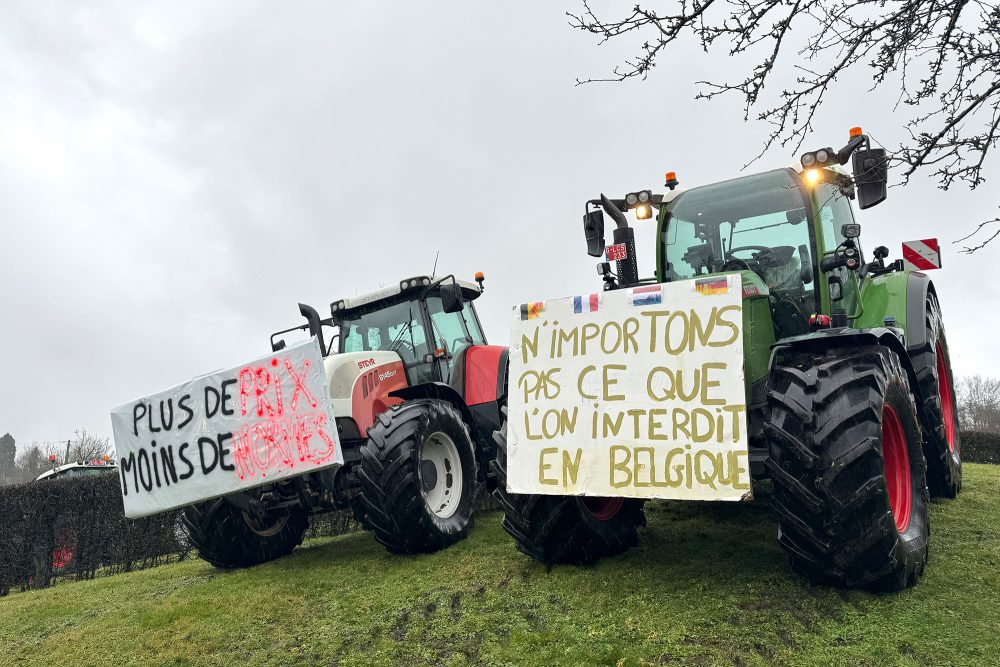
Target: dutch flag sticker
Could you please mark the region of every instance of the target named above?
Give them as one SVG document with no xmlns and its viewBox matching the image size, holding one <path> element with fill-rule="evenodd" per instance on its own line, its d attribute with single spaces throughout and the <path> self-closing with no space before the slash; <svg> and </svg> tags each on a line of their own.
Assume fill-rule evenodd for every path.
<svg viewBox="0 0 1000 667">
<path fill-rule="evenodd" d="M 659 284 L 655 285 L 632 288 L 629 293 L 629 299 L 632 306 L 644 306 L 657 305 L 662 303 L 662 289 Z"/>
</svg>

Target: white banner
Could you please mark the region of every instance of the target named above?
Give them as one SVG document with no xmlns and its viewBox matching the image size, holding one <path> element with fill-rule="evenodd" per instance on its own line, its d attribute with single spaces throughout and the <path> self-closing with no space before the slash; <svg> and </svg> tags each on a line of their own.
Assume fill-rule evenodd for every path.
<svg viewBox="0 0 1000 667">
<path fill-rule="evenodd" d="M 314 338 L 249 363 L 203 376 L 168 390 L 116 407 L 111 416 L 126 517 L 141 517 L 343 463 L 343 456 L 331 407 L 319 343 Z"/>
<path fill-rule="evenodd" d="M 744 383 L 741 279 L 739 274 L 639 287 L 522 305 L 514 311 L 511 339 L 508 438 L 508 490 L 517 493 L 715 500 L 739 500 L 751 497 Z"/>
</svg>

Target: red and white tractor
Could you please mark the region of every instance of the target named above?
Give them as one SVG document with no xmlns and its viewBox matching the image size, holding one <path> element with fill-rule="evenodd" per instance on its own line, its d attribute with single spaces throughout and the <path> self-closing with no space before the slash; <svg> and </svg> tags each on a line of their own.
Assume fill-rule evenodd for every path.
<svg viewBox="0 0 1000 667">
<path fill-rule="evenodd" d="M 472 302 L 482 294 L 483 275 L 476 273 L 477 285 L 453 277 L 417 276 L 370 293 L 332 302 L 330 318 L 322 319 L 310 305 L 298 304 L 307 323 L 271 335 L 272 352 L 285 348 L 284 336 L 302 330 L 317 338 L 324 353 L 324 366 L 345 464 L 187 507 L 182 513 L 192 541 L 203 559 L 219 567 L 244 567 L 286 555 L 302 541 L 311 514 L 350 508 L 358 522 L 394 553 L 434 552 L 464 538 L 471 527 L 477 484 L 487 484 L 487 468 L 494 455 L 492 432 L 499 428 L 501 409 L 506 401 L 507 347 L 488 346 Z M 331 327 L 337 330 L 327 345 L 324 332 Z"/>
</svg>

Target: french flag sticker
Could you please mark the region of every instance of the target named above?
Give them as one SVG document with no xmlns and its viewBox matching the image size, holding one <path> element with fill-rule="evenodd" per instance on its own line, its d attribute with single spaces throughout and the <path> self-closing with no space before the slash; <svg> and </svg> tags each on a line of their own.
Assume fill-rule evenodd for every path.
<svg viewBox="0 0 1000 667">
<path fill-rule="evenodd" d="M 598 312 L 600 305 L 600 293 L 594 293 L 589 295 L 573 297 L 573 309 L 575 314 L 583 313 Z"/>
</svg>

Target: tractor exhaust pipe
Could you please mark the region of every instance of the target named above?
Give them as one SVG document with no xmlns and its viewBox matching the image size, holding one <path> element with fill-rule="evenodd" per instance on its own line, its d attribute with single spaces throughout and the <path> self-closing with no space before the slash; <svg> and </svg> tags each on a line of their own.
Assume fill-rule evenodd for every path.
<svg viewBox="0 0 1000 667">
<path fill-rule="evenodd" d="M 322 353 L 324 356 L 327 352 L 324 340 L 321 319 L 317 311 L 313 307 L 299 302 L 298 306 L 300 314 L 307 319 L 310 334 L 318 339 Z"/>
<path fill-rule="evenodd" d="M 623 212 L 609 199 L 602 193 L 600 198 L 601 208 L 616 222 L 616 227 L 613 232 L 613 239 L 615 244 L 625 244 L 626 256 L 622 259 L 616 261 L 616 268 L 620 287 L 625 287 L 639 283 L 634 234 L 634 230 L 629 226 L 628 221 Z"/>
</svg>

